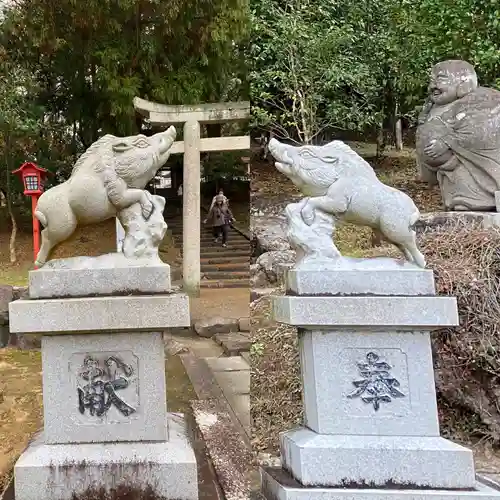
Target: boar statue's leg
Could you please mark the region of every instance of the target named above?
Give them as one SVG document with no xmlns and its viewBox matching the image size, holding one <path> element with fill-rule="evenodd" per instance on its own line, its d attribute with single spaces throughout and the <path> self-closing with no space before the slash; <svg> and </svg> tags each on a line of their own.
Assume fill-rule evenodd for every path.
<svg viewBox="0 0 500 500">
<path fill-rule="evenodd" d="M 74 232 L 77 226 L 77 221 L 75 216 L 71 210 L 59 212 L 59 217 L 55 218 L 50 218 L 46 227 L 41 231 L 41 246 L 36 259 L 35 265 L 39 267 L 43 266 L 47 260 L 53 248 L 60 243 L 68 239 Z"/>
<path fill-rule="evenodd" d="M 416 238 L 416 233 L 409 225 L 405 218 L 401 218 L 396 221 L 393 217 L 388 217 L 387 220 L 383 217 L 381 219 L 381 231 L 384 236 L 399 249 L 401 250 L 407 259 L 422 268 L 425 268 L 426 264 L 425 258 L 418 248 Z"/>
<path fill-rule="evenodd" d="M 309 198 L 305 204 L 301 211 L 302 217 L 304 221 L 307 225 L 311 225 L 314 221 L 315 215 L 315 210 L 317 209 L 334 216 L 340 215 L 346 212 L 349 206 L 349 198 L 345 196 L 341 195 L 336 198 L 333 198 L 328 195 L 325 196 Z"/>
<path fill-rule="evenodd" d="M 146 191 L 134 188 L 128 188 L 125 182 L 120 178 L 116 178 L 105 183 L 109 199 L 117 211 L 120 211 L 137 203 L 141 203 L 142 212 L 143 216 L 146 221 L 150 218 L 154 209 L 154 206 Z"/>
</svg>

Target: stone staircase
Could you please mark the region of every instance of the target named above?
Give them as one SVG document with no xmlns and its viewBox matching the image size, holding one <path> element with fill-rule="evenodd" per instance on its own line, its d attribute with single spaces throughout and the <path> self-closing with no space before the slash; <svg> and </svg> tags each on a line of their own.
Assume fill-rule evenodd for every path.
<svg viewBox="0 0 500 500">
<path fill-rule="evenodd" d="M 222 247 L 220 242 L 215 244 L 211 226 L 201 224 L 200 256 L 201 270 L 201 288 L 249 288 L 250 241 L 232 227 L 229 233 L 227 247 Z M 177 247 L 182 251 L 182 215 L 166 216 L 169 229 L 174 237 Z M 178 263 L 182 267 L 182 260 Z M 202 219 L 204 214 L 202 210 Z"/>
</svg>

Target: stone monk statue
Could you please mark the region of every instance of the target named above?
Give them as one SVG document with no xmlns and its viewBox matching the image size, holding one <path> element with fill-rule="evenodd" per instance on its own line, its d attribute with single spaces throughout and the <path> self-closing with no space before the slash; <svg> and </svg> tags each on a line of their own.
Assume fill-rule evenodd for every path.
<svg viewBox="0 0 500 500">
<path fill-rule="evenodd" d="M 417 155 L 423 180 L 432 184 L 439 183 L 445 209 L 449 211 L 496 211 L 495 191 L 500 191 L 500 91 L 478 86 L 478 79 L 473 66 L 465 61 L 457 60 L 449 60 L 436 64 L 432 69 L 429 87 L 429 97 L 420 115 L 416 144 Z"/>
</svg>

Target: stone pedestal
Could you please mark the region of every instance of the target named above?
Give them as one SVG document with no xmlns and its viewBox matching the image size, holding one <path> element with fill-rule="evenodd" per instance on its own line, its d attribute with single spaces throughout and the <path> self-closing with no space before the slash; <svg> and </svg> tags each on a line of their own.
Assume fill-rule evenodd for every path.
<svg viewBox="0 0 500 500">
<path fill-rule="evenodd" d="M 30 277 L 30 299 L 19 300 L 9 304 L 12 332 L 43 334 L 42 345 L 44 431 L 31 443 L 15 465 L 15 480 L 16 500 L 84 500 L 93 491 L 116 489 L 145 492 L 151 489 L 160 500 L 198 500 L 196 459 L 187 435 L 183 416 L 167 414 L 164 347 L 162 333 L 165 328 L 190 326 L 189 299 L 185 294 L 170 293 L 170 278 L 159 267 L 161 283 L 156 285 L 158 291 L 162 288 L 167 291 L 150 295 L 107 296 L 110 289 L 120 290 L 132 283 L 123 270 L 103 269 L 76 270 L 76 275 L 82 280 L 77 287 L 71 280 L 71 269 L 32 271 Z M 136 267 L 129 274 L 137 279 L 137 290 L 148 280 L 152 283 L 151 268 Z M 61 298 L 61 285 L 76 294 L 77 298 Z"/>
<path fill-rule="evenodd" d="M 274 297 L 274 319 L 298 327 L 305 417 L 305 427 L 285 432 L 281 437 L 282 469 L 262 469 L 262 491 L 267 500 L 304 499 L 339 500 L 408 498 L 415 499 L 500 498 L 500 493 L 476 481 L 472 451 L 440 437 L 437 410 L 430 337 L 430 330 L 459 324 L 455 298 L 435 297 L 433 272 L 387 259 L 358 260 L 341 258 L 335 267 L 313 270 L 293 269 L 287 275 L 288 296 Z"/>
</svg>

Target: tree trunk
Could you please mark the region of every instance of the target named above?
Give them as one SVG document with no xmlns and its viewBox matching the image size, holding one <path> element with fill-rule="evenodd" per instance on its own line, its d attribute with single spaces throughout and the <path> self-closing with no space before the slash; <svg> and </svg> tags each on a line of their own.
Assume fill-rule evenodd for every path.
<svg viewBox="0 0 500 500">
<path fill-rule="evenodd" d="M 396 142 L 396 146 L 397 150 L 402 151 L 404 146 L 403 144 L 402 127 L 402 122 L 401 118 L 398 118 L 396 122 L 395 131 Z"/>
<path fill-rule="evenodd" d="M 15 264 L 17 261 L 16 248 L 17 226 L 11 203 L 8 203 L 8 208 L 9 214 L 11 219 L 12 227 L 11 235 L 9 244 L 10 260 L 11 264 Z"/>
<path fill-rule="evenodd" d="M 396 102 L 395 109 L 395 136 L 396 148 L 398 151 L 402 151 L 403 149 L 402 123 L 402 121 L 400 117 L 399 116 L 399 107 L 398 102 Z"/>
<path fill-rule="evenodd" d="M 11 150 L 10 145 L 10 137 L 7 137 L 5 143 L 5 155 L 4 157 L 6 161 L 6 199 L 8 212 L 11 220 L 12 225 L 11 238 L 10 236 L 9 246 L 10 260 L 11 264 L 15 264 L 17 261 L 16 248 L 17 226 L 14 214 L 12 200 L 11 180 L 10 176 L 11 176 L 10 154 Z"/>
<path fill-rule="evenodd" d="M 380 124 L 377 138 L 377 142 L 376 157 L 378 159 L 382 157 L 386 147 L 386 136 L 383 124 Z"/>
</svg>

